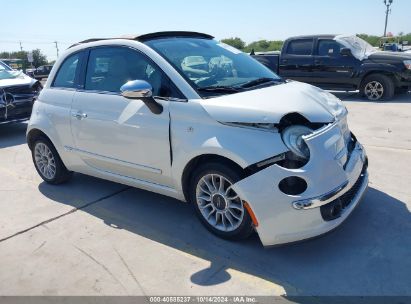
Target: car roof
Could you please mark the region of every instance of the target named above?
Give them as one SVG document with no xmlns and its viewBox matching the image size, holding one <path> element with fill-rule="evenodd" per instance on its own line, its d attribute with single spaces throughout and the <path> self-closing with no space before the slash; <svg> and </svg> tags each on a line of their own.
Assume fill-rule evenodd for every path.
<svg viewBox="0 0 411 304">
<path fill-rule="evenodd" d="M 204 33 L 185 31 L 165 31 L 161 32 L 156 32 L 147 34 L 139 35 L 127 35 L 118 37 L 106 38 L 92 38 L 81 41 L 70 46 L 69 48 L 83 44 L 97 41 L 119 39 L 134 40 L 142 42 L 155 39 L 167 38 L 180 37 L 187 37 L 207 39 L 213 39 L 214 37 L 210 35 Z"/>
<path fill-rule="evenodd" d="M 291 37 L 286 40 L 303 39 L 312 39 L 316 38 L 329 39 L 333 39 L 338 35 L 334 34 L 322 34 L 318 35 L 304 35 Z"/>
</svg>

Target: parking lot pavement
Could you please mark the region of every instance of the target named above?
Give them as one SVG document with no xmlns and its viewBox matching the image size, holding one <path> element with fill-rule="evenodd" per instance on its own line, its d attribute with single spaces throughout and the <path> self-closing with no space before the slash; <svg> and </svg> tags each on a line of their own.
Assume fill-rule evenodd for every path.
<svg viewBox="0 0 411 304">
<path fill-rule="evenodd" d="M 74 179 L 72 183 L 64 185 L 61 187 L 52 187 L 41 180 L 34 168 L 31 162 L 31 155 L 25 143 L 25 137 L 26 123 L 20 124 L 6 125 L 0 126 L 0 179 L 1 183 L 0 188 L 1 194 L 0 205 L 2 214 L 0 224 L 0 240 L 37 224 L 46 219 L 52 218 L 75 208 L 80 207 L 92 201 L 111 194 L 125 187 L 121 185 L 90 178 L 80 175 Z M 59 199 L 57 204 L 53 197 L 58 195 Z M 42 194 L 45 190 L 49 194 L 47 197 Z"/>
<path fill-rule="evenodd" d="M 411 295 L 410 279 L 411 275 L 411 187 L 411 118 L 411 95 L 403 95 L 391 102 L 379 103 L 360 101 L 355 94 L 337 93 L 345 101 L 350 113 L 349 119 L 351 128 L 366 148 L 370 162 L 370 187 L 363 201 L 348 220 L 338 229 L 324 237 L 294 245 L 264 249 L 255 235 L 250 239 L 242 242 L 229 242 L 216 238 L 203 228 L 188 205 L 163 196 L 78 174 L 67 184 L 53 187 L 42 182 L 35 171 L 24 138 L 25 124 L 0 126 L 0 295 L 7 295 L 274 295 Z"/>
</svg>

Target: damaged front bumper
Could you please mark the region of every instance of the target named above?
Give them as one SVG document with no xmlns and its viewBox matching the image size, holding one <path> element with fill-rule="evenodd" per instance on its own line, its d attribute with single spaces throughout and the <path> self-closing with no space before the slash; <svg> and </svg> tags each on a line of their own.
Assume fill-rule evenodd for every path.
<svg viewBox="0 0 411 304">
<path fill-rule="evenodd" d="M 366 153 L 361 144 L 355 141 L 353 149 L 341 158 L 341 143 L 344 139 L 342 123 L 337 122 L 316 131 L 305 139 L 311 154 L 310 160 L 300 169 L 290 169 L 274 164 L 236 183 L 233 188 L 250 206 L 258 222 L 256 229 L 264 246 L 276 245 L 299 241 L 317 236 L 332 230 L 341 224 L 355 208 L 360 201 L 368 186 L 367 159 Z M 289 177 L 298 177 L 304 179 L 307 184 L 306 190 L 298 195 L 286 195 L 279 187 L 279 181 Z"/>
<path fill-rule="evenodd" d="M 31 114 L 34 101 L 38 94 L 38 90 L 40 90 L 41 86 L 40 83 L 35 89 L 29 85 L 14 86 L 8 87 L 0 88 L 0 124 L 23 121 L 29 119 Z"/>
</svg>

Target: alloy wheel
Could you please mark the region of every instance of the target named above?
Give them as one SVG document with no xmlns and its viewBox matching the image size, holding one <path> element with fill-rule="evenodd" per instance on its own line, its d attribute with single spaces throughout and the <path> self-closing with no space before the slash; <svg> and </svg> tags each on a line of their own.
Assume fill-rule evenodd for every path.
<svg viewBox="0 0 411 304">
<path fill-rule="evenodd" d="M 384 88 L 382 84 L 380 82 L 376 81 L 372 81 L 368 83 L 367 83 L 364 90 L 364 93 L 369 100 L 378 100 L 382 98 L 384 93 Z"/>
<path fill-rule="evenodd" d="M 50 180 L 54 178 L 56 174 L 56 164 L 54 156 L 52 152 L 47 145 L 41 142 L 40 142 L 35 145 L 34 152 L 35 162 L 37 167 L 41 173 L 46 178 Z"/>
<path fill-rule="evenodd" d="M 232 188 L 232 184 L 228 179 L 221 175 L 217 174 L 207 174 L 200 179 L 196 188 L 196 201 L 203 217 L 213 227 L 221 231 L 228 232 L 233 231 L 239 227 L 243 220 L 245 211 L 243 203 L 239 196 Z"/>
</svg>

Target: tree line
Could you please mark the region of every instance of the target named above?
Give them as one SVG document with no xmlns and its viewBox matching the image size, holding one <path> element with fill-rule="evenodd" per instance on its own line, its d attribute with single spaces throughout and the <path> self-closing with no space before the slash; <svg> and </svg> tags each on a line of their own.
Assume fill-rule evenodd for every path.
<svg viewBox="0 0 411 304">
<path fill-rule="evenodd" d="M 19 59 L 23 60 L 23 69 L 29 68 L 32 66 L 31 65 L 28 61 L 27 55 L 29 51 L 18 51 L 8 52 L 4 51 L 0 52 L 0 59 Z M 39 66 L 48 64 L 47 56 L 43 54 L 40 49 L 34 49 L 33 51 L 32 49 L 33 59 L 33 66 L 37 68 Z"/>
<path fill-rule="evenodd" d="M 279 51 L 281 50 L 284 41 L 280 40 L 261 40 L 252 42 L 248 44 L 239 37 L 232 37 L 230 38 L 226 38 L 221 40 L 221 42 L 225 43 L 245 52 L 249 53 L 253 50 L 256 52 Z M 376 47 L 380 46 L 380 41 L 381 37 L 372 35 L 362 34 L 357 34 L 357 36 L 363 39 L 372 45 Z M 411 46 L 411 33 L 406 34 L 402 33 L 398 33 L 400 34 L 396 37 L 401 41 L 408 41 Z"/>
</svg>

